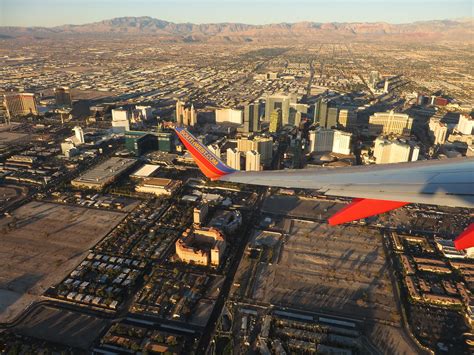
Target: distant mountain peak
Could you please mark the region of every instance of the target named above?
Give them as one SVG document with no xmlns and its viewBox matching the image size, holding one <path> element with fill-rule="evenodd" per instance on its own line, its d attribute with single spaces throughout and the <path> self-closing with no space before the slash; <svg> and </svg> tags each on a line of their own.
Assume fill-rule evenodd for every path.
<svg viewBox="0 0 474 355">
<path fill-rule="evenodd" d="M 132 17 L 128 16 L 109 19 L 82 25 L 66 25 L 49 28 L 39 27 L 0 27 L 0 35 L 11 37 L 30 35 L 40 35 L 99 34 L 144 35 L 157 35 L 162 39 L 166 39 L 186 41 L 216 41 L 225 37 L 225 41 L 274 41 L 283 40 L 287 37 L 299 41 L 326 39 L 343 40 L 349 38 L 371 39 L 384 38 L 415 40 L 421 37 L 425 40 L 439 41 L 443 40 L 472 41 L 474 37 L 473 18 L 467 18 L 451 20 L 440 20 L 416 22 L 405 24 L 392 24 L 384 22 L 357 22 L 347 23 L 335 22 L 325 23 L 305 21 L 294 23 L 278 23 L 263 25 L 252 25 L 241 23 L 210 23 L 206 24 L 178 23 L 171 22 L 147 16 Z"/>
</svg>

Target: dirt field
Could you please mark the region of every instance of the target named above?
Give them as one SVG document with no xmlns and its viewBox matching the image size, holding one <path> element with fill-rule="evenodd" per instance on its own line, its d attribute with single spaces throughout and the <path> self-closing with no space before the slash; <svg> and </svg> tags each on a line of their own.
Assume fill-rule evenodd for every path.
<svg viewBox="0 0 474 355">
<path fill-rule="evenodd" d="M 367 316 L 390 321 L 398 321 L 399 317 L 391 313 L 395 308 L 391 287 L 386 271 L 387 266 L 381 243 L 381 236 L 376 232 L 356 227 L 334 227 L 313 222 L 294 221 L 286 242 L 279 252 L 278 262 L 272 265 L 260 264 L 257 271 L 258 282 L 255 283 L 253 297 L 258 300 L 279 304 L 294 304 L 309 310 L 325 309 L 363 317 Z"/>
<path fill-rule="evenodd" d="M 252 300 L 316 312 L 327 312 L 344 316 L 355 317 L 366 320 L 366 332 L 377 346 L 385 353 L 393 353 L 408 354 L 415 353 L 419 350 L 400 328 L 400 316 L 397 309 L 389 276 L 389 271 L 382 244 L 382 237 L 379 232 L 362 227 L 346 226 L 332 227 L 328 225 L 309 221 L 300 221 L 292 220 L 290 232 L 282 246 L 278 245 L 274 248 L 275 262 L 271 264 L 259 263 L 255 268 L 253 287 L 250 291 Z"/>
<path fill-rule="evenodd" d="M 23 187 L 11 185 L 4 185 L 0 187 L 0 214 L 7 209 L 13 204 L 24 198 L 27 194 L 28 190 L 26 187 Z"/>
<path fill-rule="evenodd" d="M 0 219 L 0 322 L 6 322 L 10 320 L 23 310 L 29 303 L 36 300 L 46 289 L 62 280 L 84 257 L 88 249 L 92 247 L 125 217 L 124 213 L 107 211 L 40 202 L 31 202 L 12 212 L 12 217 Z"/>
<path fill-rule="evenodd" d="M 67 345 L 85 350 L 89 348 L 94 340 L 98 337 L 108 324 L 108 321 L 91 316 L 71 311 L 58 309 L 46 306 L 40 306 L 29 314 L 19 325 L 15 327 L 15 330 L 25 335 Z"/>
</svg>

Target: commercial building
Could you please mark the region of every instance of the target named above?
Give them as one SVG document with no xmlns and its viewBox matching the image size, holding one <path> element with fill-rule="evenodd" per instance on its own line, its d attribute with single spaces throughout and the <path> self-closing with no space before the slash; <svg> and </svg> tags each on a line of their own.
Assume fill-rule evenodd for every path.
<svg viewBox="0 0 474 355">
<path fill-rule="evenodd" d="M 227 151 L 227 158 L 226 162 L 228 166 L 236 170 L 240 170 L 241 166 L 240 162 L 241 158 L 241 155 L 238 149 L 228 148 Z"/>
<path fill-rule="evenodd" d="M 204 221 L 207 216 L 209 209 L 209 207 L 207 203 L 203 203 L 198 206 L 194 208 L 193 213 L 193 223 L 197 225 L 201 225 Z"/>
<path fill-rule="evenodd" d="M 294 94 L 285 95 L 283 94 L 276 95 L 267 95 L 265 98 L 266 102 L 265 103 L 265 122 L 271 122 L 272 113 L 278 110 L 280 111 L 281 119 L 281 125 L 285 125 L 289 124 L 290 108 L 290 104 L 297 104 L 297 96 Z"/>
<path fill-rule="evenodd" d="M 223 234 L 218 230 L 214 228 L 196 228 L 192 227 L 187 229 L 175 243 L 176 254 L 179 259 L 184 262 L 207 266 L 218 267 L 222 260 L 222 257 L 226 248 L 226 243 Z"/>
<path fill-rule="evenodd" d="M 152 118 L 153 117 L 152 113 L 152 109 L 151 106 L 143 106 L 137 105 L 135 108 L 136 111 L 138 111 L 143 121 L 144 120 L 148 120 Z"/>
<path fill-rule="evenodd" d="M 374 156 L 376 160 L 376 164 L 400 163 L 401 162 L 415 161 L 418 160 L 419 152 L 419 147 L 412 142 L 403 142 L 399 140 L 390 140 L 386 138 L 382 137 L 378 137 L 375 141 L 374 152 Z"/>
<path fill-rule="evenodd" d="M 334 107 L 329 107 L 327 113 L 327 115 L 325 123 L 323 127 L 328 128 L 335 128 L 337 127 L 338 113 L 338 109 Z"/>
<path fill-rule="evenodd" d="M 68 87 L 58 87 L 54 89 L 55 101 L 57 106 L 62 107 L 72 107 L 72 97 L 70 91 Z"/>
<path fill-rule="evenodd" d="M 75 137 L 78 145 L 86 143 L 85 142 L 84 133 L 82 128 L 78 126 L 75 126 L 73 129 L 73 130 L 75 133 Z"/>
<path fill-rule="evenodd" d="M 320 97 L 316 102 L 314 108 L 314 120 L 313 118 L 314 123 L 319 123 L 320 127 L 328 128 L 327 127 L 327 122 L 326 124 L 327 119 L 328 105 L 328 101 Z"/>
<path fill-rule="evenodd" d="M 233 109 L 229 108 L 226 108 L 222 109 L 216 109 L 215 112 L 216 123 L 228 123 L 239 124 L 239 125 L 243 123 L 243 114 L 242 110 Z"/>
<path fill-rule="evenodd" d="M 172 195 L 181 185 L 180 181 L 164 178 L 144 178 L 141 183 L 137 185 L 135 189 L 137 192 L 148 193 L 153 194 L 157 196 L 166 195 Z"/>
<path fill-rule="evenodd" d="M 351 109 L 341 109 L 340 111 L 339 109 L 338 121 L 338 125 L 342 127 L 343 128 L 352 128 L 356 126 L 357 124 L 357 114 L 355 110 Z"/>
<path fill-rule="evenodd" d="M 369 133 L 374 136 L 377 136 L 381 134 L 385 134 L 410 135 L 413 123 L 413 119 L 406 114 L 400 113 L 395 113 L 393 110 L 388 112 L 381 112 L 375 113 L 369 117 Z"/>
<path fill-rule="evenodd" d="M 157 137 L 150 132 L 134 131 L 125 131 L 125 148 L 136 156 L 140 156 L 149 151 L 157 149 Z"/>
<path fill-rule="evenodd" d="M 303 115 L 308 113 L 308 105 L 299 103 L 290 103 L 290 109 L 288 122 L 286 124 L 293 126 L 299 126 L 301 122 Z"/>
<path fill-rule="evenodd" d="M 368 83 L 370 87 L 372 90 L 376 90 L 377 89 L 377 85 L 380 81 L 380 75 L 378 71 L 371 71 L 369 75 L 369 78 Z"/>
<path fill-rule="evenodd" d="M 243 132 L 247 133 L 252 132 L 257 132 L 259 129 L 259 124 L 261 113 L 260 107 L 260 103 L 259 102 L 255 102 L 250 104 L 249 104 L 244 107 Z"/>
<path fill-rule="evenodd" d="M 257 151 L 251 150 L 246 152 L 246 171 L 259 171 L 261 170 L 260 159 L 260 155 Z"/>
<path fill-rule="evenodd" d="M 128 131 L 130 131 L 130 121 L 131 115 L 130 111 L 120 108 L 118 109 L 113 109 L 112 112 L 112 129 L 113 131 L 118 133 Z"/>
<path fill-rule="evenodd" d="M 63 155 L 69 158 L 79 153 L 79 151 L 75 146 L 73 142 L 66 140 L 66 141 L 61 143 L 61 150 Z"/>
<path fill-rule="evenodd" d="M 144 179 L 146 178 L 153 177 L 156 172 L 158 171 L 159 167 L 158 165 L 149 164 L 145 164 L 137 170 L 130 175 L 130 178 L 138 180 Z"/>
<path fill-rule="evenodd" d="M 321 128 L 318 128 L 314 131 L 309 131 L 310 149 L 310 153 L 317 152 L 331 152 L 340 154 L 349 155 L 351 151 L 350 147 L 352 134 L 350 133 L 344 132 L 337 130 Z"/>
<path fill-rule="evenodd" d="M 270 116 L 270 123 L 269 130 L 271 133 L 275 133 L 280 130 L 280 129 L 282 126 L 282 111 L 281 109 L 277 109 L 273 111 L 272 112 Z"/>
<path fill-rule="evenodd" d="M 168 153 L 173 151 L 173 138 L 172 133 L 168 132 L 159 132 L 157 133 L 152 133 L 156 136 L 158 145 L 157 149 L 160 151 L 164 152 L 168 152 Z"/>
<path fill-rule="evenodd" d="M 448 130 L 447 125 L 434 118 L 431 118 L 429 122 L 429 133 L 434 145 L 441 145 L 445 143 L 447 135 Z"/>
<path fill-rule="evenodd" d="M 474 130 L 474 120 L 472 117 L 465 115 L 460 115 L 459 120 L 459 121 L 456 127 L 456 131 L 464 135 L 472 135 Z"/>
<path fill-rule="evenodd" d="M 213 145 L 209 145 L 208 148 L 216 157 L 220 159 L 221 157 L 221 151 L 220 147 L 216 144 L 211 144 Z"/>
<path fill-rule="evenodd" d="M 136 131 L 125 131 L 125 148 L 136 156 L 140 156 L 148 152 L 153 150 L 157 150 L 165 152 L 172 152 L 172 133 L 166 132 L 158 132 Z"/>
<path fill-rule="evenodd" d="M 136 160 L 134 159 L 118 157 L 112 157 L 106 161 L 92 168 L 77 178 L 71 181 L 72 186 L 82 188 L 99 190 L 112 183 L 119 177 L 130 170 L 136 164 Z"/>
<path fill-rule="evenodd" d="M 197 113 L 192 103 L 190 107 L 187 107 L 186 103 L 183 102 L 179 100 L 177 100 L 176 105 L 176 109 L 175 113 L 177 125 L 180 126 L 195 126 L 197 122 Z"/>
<path fill-rule="evenodd" d="M 38 110 L 35 95 L 32 93 L 23 93 L 16 92 L 12 93 L 8 93 L 4 95 L 4 102 L 7 112 L 7 116 L 10 118 L 19 116 L 34 115 L 38 115 Z"/>
<path fill-rule="evenodd" d="M 273 139 L 269 137 L 258 136 L 251 139 L 245 138 L 238 139 L 237 144 L 237 149 L 241 152 L 245 153 L 252 150 L 257 151 L 260 155 L 261 163 L 265 165 L 271 163 L 273 156 Z"/>
</svg>

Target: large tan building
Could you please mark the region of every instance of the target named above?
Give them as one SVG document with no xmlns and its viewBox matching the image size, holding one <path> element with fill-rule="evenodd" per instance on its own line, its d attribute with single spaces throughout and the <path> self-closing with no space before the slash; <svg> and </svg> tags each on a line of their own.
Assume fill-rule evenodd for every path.
<svg viewBox="0 0 474 355">
<path fill-rule="evenodd" d="M 145 178 L 141 183 L 136 186 L 135 190 L 138 192 L 148 193 L 153 194 L 158 196 L 163 195 L 171 195 L 181 186 L 181 182 L 179 181 L 166 178 L 156 178 L 153 177 L 149 178 Z"/>
<path fill-rule="evenodd" d="M 227 152 L 226 161 L 228 166 L 236 170 L 240 170 L 241 166 L 240 162 L 241 158 L 241 154 L 240 153 L 237 149 L 229 148 L 228 147 Z"/>
<path fill-rule="evenodd" d="M 175 245 L 177 257 L 181 260 L 188 263 L 194 263 L 200 265 L 210 266 L 215 267 L 219 266 L 222 257 L 225 251 L 226 245 L 223 234 L 218 229 L 212 228 L 196 228 L 188 228 L 176 242 Z"/>
<path fill-rule="evenodd" d="M 443 123 L 436 119 L 431 118 L 429 122 L 429 132 L 430 136 L 432 139 L 434 144 L 437 145 L 444 144 L 446 140 L 448 130 L 446 124 Z"/>
<path fill-rule="evenodd" d="M 179 100 L 176 103 L 176 121 L 178 126 L 194 126 L 197 122 L 197 113 L 192 103 L 190 107 L 186 107 L 186 103 Z"/>
<path fill-rule="evenodd" d="M 8 93 L 4 95 L 4 101 L 7 112 L 9 118 L 17 116 L 25 116 L 30 114 L 34 115 L 38 115 L 38 112 L 35 95 L 31 93 L 21 93 L 15 92 L 13 93 Z"/>
<path fill-rule="evenodd" d="M 260 159 L 260 155 L 261 154 L 256 151 L 252 150 L 251 151 L 247 151 L 246 156 L 246 171 L 259 171 L 261 170 Z"/>
<path fill-rule="evenodd" d="M 374 156 L 376 160 L 376 164 L 381 164 L 398 163 L 418 160 L 419 152 L 419 148 L 416 144 L 408 142 L 404 142 L 397 140 L 390 140 L 384 137 L 378 137 L 375 141 L 374 152 Z"/>
<path fill-rule="evenodd" d="M 264 164 L 268 164 L 272 161 L 273 153 L 273 139 L 269 137 L 256 136 L 253 139 L 243 138 L 238 139 L 237 143 L 237 147 L 238 151 L 245 153 L 249 151 L 257 151 L 260 155 L 261 162 Z"/>
<path fill-rule="evenodd" d="M 376 136 L 382 134 L 386 135 L 389 134 L 406 135 L 410 135 L 411 133 L 413 123 L 413 119 L 406 114 L 400 113 L 395 113 L 393 110 L 388 112 L 382 112 L 374 113 L 369 119 L 369 133 Z"/>
</svg>

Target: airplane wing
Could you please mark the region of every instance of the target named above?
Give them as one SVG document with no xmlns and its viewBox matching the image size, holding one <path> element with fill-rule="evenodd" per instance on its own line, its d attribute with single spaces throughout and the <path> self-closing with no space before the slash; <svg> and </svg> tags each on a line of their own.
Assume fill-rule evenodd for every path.
<svg viewBox="0 0 474 355">
<path fill-rule="evenodd" d="M 290 188 L 313 189 L 326 195 L 353 198 L 353 202 L 328 219 L 331 226 L 383 213 L 410 203 L 428 204 L 453 207 L 474 208 L 474 158 L 464 158 L 369 166 L 356 166 L 344 168 L 324 168 L 250 172 L 237 171 L 227 166 L 184 128 L 175 128 L 176 133 L 191 154 L 203 173 L 210 179 L 246 184 Z M 461 249 L 474 246 L 474 223 L 454 241 L 456 248 Z"/>
</svg>

